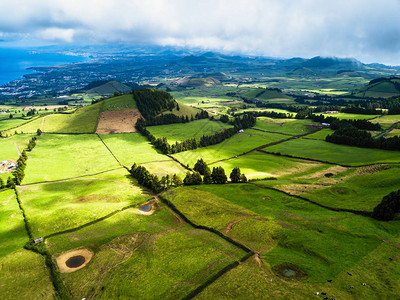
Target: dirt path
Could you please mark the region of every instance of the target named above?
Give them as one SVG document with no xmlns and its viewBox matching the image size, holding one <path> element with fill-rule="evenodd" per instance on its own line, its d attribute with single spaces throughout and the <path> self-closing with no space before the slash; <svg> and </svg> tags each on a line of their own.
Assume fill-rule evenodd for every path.
<svg viewBox="0 0 400 300">
<path fill-rule="evenodd" d="M 223 232 L 225 235 L 229 233 L 233 226 L 237 223 L 246 219 L 250 218 L 250 216 L 245 216 L 247 217 L 244 217 L 240 219 L 235 220 L 230 223 L 225 227 Z"/>
<path fill-rule="evenodd" d="M 19 156 L 21 156 L 21 152 L 19 148 L 18 147 L 17 143 L 14 141 L 13 142 L 14 144 Z"/>
</svg>

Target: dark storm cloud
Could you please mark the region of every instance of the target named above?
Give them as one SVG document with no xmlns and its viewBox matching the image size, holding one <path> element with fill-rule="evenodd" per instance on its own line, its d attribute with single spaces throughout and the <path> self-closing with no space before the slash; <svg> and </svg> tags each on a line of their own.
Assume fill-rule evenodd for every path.
<svg viewBox="0 0 400 300">
<path fill-rule="evenodd" d="M 400 64 L 400 1 L 394 0 L 319 1 L 315 0 L 200 0 L 116 0 L 112 1 L 90 0 L 23 0 L 17 1 L 0 0 L 0 39 L 29 42 L 53 42 L 108 43 L 117 42 L 184 46 L 229 52 L 285 57 L 298 56 L 310 57 L 315 55 L 355 57 L 367 62 L 374 61 L 393 64 Z"/>
</svg>

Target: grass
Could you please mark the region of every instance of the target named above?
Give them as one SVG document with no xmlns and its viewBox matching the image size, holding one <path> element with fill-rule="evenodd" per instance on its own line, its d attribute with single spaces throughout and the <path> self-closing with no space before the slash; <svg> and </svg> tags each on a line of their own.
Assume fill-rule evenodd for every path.
<svg viewBox="0 0 400 300">
<path fill-rule="evenodd" d="M 266 117 L 259 117 L 254 128 L 262 130 L 280 133 L 293 135 L 297 135 L 304 134 L 316 129 L 309 127 L 310 126 L 316 124 L 310 120 L 283 119 L 274 119 Z"/>
<path fill-rule="evenodd" d="M 0 139 L 0 161 L 9 160 L 17 160 L 19 156 L 19 154 L 17 150 L 17 146 L 21 153 L 24 149 L 25 149 L 28 144 L 29 141 L 32 137 L 32 135 L 24 134 L 20 135 L 18 135 Z"/>
<path fill-rule="evenodd" d="M 228 176 L 233 168 L 240 167 L 241 173 L 245 174 L 248 179 L 254 178 L 279 177 L 288 174 L 303 172 L 306 170 L 313 168 L 321 164 L 289 158 L 257 152 L 251 152 L 251 153 L 228 160 L 209 165 L 211 168 L 215 166 L 222 166 Z"/>
<path fill-rule="evenodd" d="M 5 190 L 0 192 L 0 203 L 1 207 L 0 214 L 0 259 L 21 248 L 28 240 L 28 236 L 26 231 L 23 217 L 18 205 L 15 194 L 14 190 Z"/>
<path fill-rule="evenodd" d="M 0 273 L 1 299 L 14 299 L 16 296 L 21 299 L 55 299 L 55 294 L 54 289 L 51 281 L 49 272 L 45 264 L 44 259 L 41 255 L 22 249 L 4 257 L 0 258 L 1 271 Z"/>
<path fill-rule="evenodd" d="M 97 219 L 117 210 L 130 205 L 134 205 L 145 202 L 148 196 L 145 196 L 139 188 L 115 180 L 105 179 L 84 178 L 83 179 L 53 183 L 27 186 L 21 187 L 19 189 L 24 207 L 33 229 L 33 234 L 35 237 L 44 236 L 63 230 L 74 228 Z"/>
<path fill-rule="evenodd" d="M 379 115 L 369 115 L 359 114 L 341 113 L 338 113 L 334 114 L 321 114 L 324 115 L 326 117 L 332 116 L 340 119 L 364 119 L 368 120 L 369 119 L 373 119 L 377 117 L 379 117 Z"/>
<path fill-rule="evenodd" d="M 204 119 L 186 123 L 155 126 L 151 126 L 146 128 L 156 137 L 166 137 L 170 144 L 191 138 L 195 138 L 198 142 L 203 135 L 212 135 L 223 130 L 224 129 L 233 127 L 221 122 L 215 121 L 211 121 L 207 119 Z"/>
<path fill-rule="evenodd" d="M 214 234 L 201 230 L 194 229 L 172 215 L 170 211 L 161 205 L 160 209 L 155 214 L 148 216 L 140 215 L 133 209 L 129 209 L 100 222 L 71 233 L 53 237 L 48 240 L 49 245 L 56 255 L 61 252 L 83 246 L 93 249 L 95 254 L 92 260 L 88 266 L 77 272 L 62 275 L 64 281 L 74 298 L 85 296 L 112 299 L 120 297 L 146 299 L 163 298 L 172 299 L 181 298 L 200 285 L 211 276 L 230 263 L 241 258 L 246 253 Z"/>
<path fill-rule="evenodd" d="M 162 113 L 163 114 L 167 114 L 171 113 L 178 116 L 187 116 L 191 117 L 192 116 L 194 117 L 200 110 L 196 108 L 188 106 L 183 103 L 178 102 L 179 107 L 179 111 L 176 107 L 171 111 L 169 111 L 169 110 Z"/>
<path fill-rule="evenodd" d="M 208 163 L 216 162 L 218 160 L 230 158 L 248 151 L 260 146 L 288 138 L 289 137 L 279 134 L 265 133 L 254 130 L 248 129 L 241 134 L 237 134 L 221 143 L 214 145 L 189 151 L 179 153 L 172 155 L 184 164 L 189 164 L 192 168 L 199 158 L 203 158 Z"/>
<path fill-rule="evenodd" d="M 379 263 L 386 263 L 388 253 L 364 269 L 367 273 L 354 275 L 358 277 L 348 277 L 347 272 L 357 269 L 365 256 L 372 254 L 383 244 L 382 239 L 396 241 L 399 231 L 399 221 L 387 222 L 380 222 L 367 218 L 346 213 L 333 212 L 276 191 L 263 189 L 251 184 L 231 184 L 227 185 L 206 185 L 176 189 L 166 196 L 193 221 L 222 229 L 229 220 L 228 216 L 237 213 L 237 220 L 248 214 L 254 214 L 267 219 L 270 230 L 260 231 L 258 242 L 261 250 L 264 242 L 267 250 L 261 251 L 262 265 L 260 266 L 250 261 L 245 269 L 239 267 L 231 271 L 210 287 L 211 291 L 206 291 L 200 298 L 218 294 L 226 295 L 230 293 L 226 286 L 231 286 L 230 280 L 245 288 L 239 290 L 239 295 L 252 293 L 256 294 L 261 292 L 258 287 L 249 282 L 245 274 L 257 274 L 256 281 L 265 286 L 262 282 L 268 282 L 268 286 L 280 285 L 279 290 L 283 291 L 291 287 L 290 295 L 296 294 L 312 296 L 316 291 L 327 290 L 332 296 L 349 294 L 348 286 L 352 284 L 359 286 L 361 281 L 360 277 L 373 273 L 375 277 L 371 280 L 382 288 L 373 292 L 379 295 L 394 294 L 390 286 L 385 283 L 386 278 L 379 278 L 380 270 Z M 300 285 L 298 281 L 283 280 L 272 271 L 273 267 L 285 263 L 291 263 L 303 270 L 308 275 Z M 247 240 L 254 241 L 254 236 L 246 236 L 249 227 L 244 225 L 236 230 L 242 232 L 241 241 L 246 244 Z M 271 298 L 276 290 L 269 288 L 263 291 Z M 237 208 L 232 211 L 232 205 L 242 207 L 242 211 Z M 243 221 L 241 221 L 232 226 L 233 231 Z M 328 279 L 333 280 L 332 285 L 325 283 Z M 395 272 L 399 272 L 398 266 L 393 266 Z M 254 235 L 259 231 L 250 230 Z M 275 283 L 269 283 L 271 277 Z"/>
<path fill-rule="evenodd" d="M 37 129 L 41 129 L 43 132 L 54 133 L 91 133 L 95 131 L 102 103 L 101 102 L 93 105 L 87 106 L 77 109 L 74 113 L 68 114 L 51 114 L 34 120 L 17 128 L 5 132 L 5 134 L 14 134 L 14 131 L 26 133 L 36 133 Z"/>
<path fill-rule="evenodd" d="M 266 151 L 271 152 L 278 153 L 306 158 L 315 159 L 326 161 L 333 163 L 355 166 L 378 163 L 387 163 L 400 162 L 400 153 L 397 151 L 389 151 L 377 149 L 360 148 L 334 144 L 322 141 L 303 139 L 295 139 L 276 145 L 265 148 Z"/>
<path fill-rule="evenodd" d="M 188 171 L 178 163 L 176 161 L 172 160 L 168 159 L 170 160 L 154 162 L 143 163 L 142 165 L 151 173 L 160 177 L 166 175 L 178 174 L 182 175 L 181 177 Z"/>
<path fill-rule="evenodd" d="M 57 180 L 95 173 L 120 167 L 118 163 L 96 135 L 73 135 L 51 134 L 43 134 L 31 154 L 25 172 L 24 184 L 28 183 Z"/>
<path fill-rule="evenodd" d="M 331 129 L 326 128 L 321 130 L 320 130 L 312 134 L 306 136 L 304 139 L 310 139 L 325 140 L 326 136 L 332 134 L 334 131 Z"/>
<path fill-rule="evenodd" d="M 382 201 L 382 198 L 391 192 L 400 189 L 400 183 L 398 179 L 400 170 L 399 166 L 394 166 L 394 167 L 371 174 L 355 173 L 355 176 L 344 181 L 329 187 L 311 191 L 303 195 L 303 196 L 321 204 L 332 207 L 369 211 L 373 211 L 373 208 Z"/>
<path fill-rule="evenodd" d="M 6 119 L 0 121 L 0 131 L 4 131 L 11 128 L 20 126 L 21 125 L 29 121 L 25 119 Z"/>
<path fill-rule="evenodd" d="M 135 101 L 132 94 L 125 94 L 120 96 L 114 97 L 104 100 L 103 108 L 102 111 L 116 111 L 134 109 L 138 109 Z"/>
<path fill-rule="evenodd" d="M 142 163 L 156 161 L 172 160 L 164 155 L 152 145 L 150 143 L 147 139 L 139 133 L 120 133 L 122 134 L 106 135 L 101 135 L 103 140 L 122 164 L 130 167 L 134 163 Z"/>
</svg>

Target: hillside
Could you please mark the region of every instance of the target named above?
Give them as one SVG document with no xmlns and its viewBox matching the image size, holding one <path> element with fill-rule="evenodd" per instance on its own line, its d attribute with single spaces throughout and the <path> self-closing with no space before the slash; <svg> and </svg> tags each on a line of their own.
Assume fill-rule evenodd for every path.
<svg viewBox="0 0 400 300">
<path fill-rule="evenodd" d="M 124 93 L 128 92 L 132 89 L 129 86 L 117 81 L 113 80 L 105 83 L 99 82 L 101 84 L 97 86 L 90 88 L 86 93 L 91 95 L 110 96 L 114 94 L 115 92 Z"/>
<path fill-rule="evenodd" d="M 354 93 L 355 96 L 362 97 L 386 98 L 394 96 L 400 95 L 400 77 L 391 77 L 389 78 L 378 78 L 370 81 L 369 84 L 362 89 Z"/>
<path fill-rule="evenodd" d="M 206 77 L 202 78 L 194 77 L 187 77 L 178 85 L 181 87 L 189 88 L 202 87 L 209 87 L 214 86 L 221 85 L 221 82 L 217 79 L 213 77 Z M 219 75 L 217 76 L 221 77 L 221 75 Z"/>
<path fill-rule="evenodd" d="M 243 94 L 244 97 L 253 98 L 264 100 L 277 99 L 290 99 L 290 97 L 283 93 L 281 90 L 277 89 L 273 89 L 265 88 L 267 89 L 261 88 L 257 88 L 247 93 Z"/>
</svg>

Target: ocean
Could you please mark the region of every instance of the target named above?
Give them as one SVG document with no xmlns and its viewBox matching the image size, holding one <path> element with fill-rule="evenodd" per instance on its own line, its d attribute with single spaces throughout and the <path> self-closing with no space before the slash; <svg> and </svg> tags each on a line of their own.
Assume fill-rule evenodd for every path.
<svg viewBox="0 0 400 300">
<path fill-rule="evenodd" d="M 24 74 L 35 73 L 31 70 L 26 70 L 30 67 L 40 67 L 74 63 L 77 62 L 81 62 L 89 60 L 87 57 L 67 55 L 51 53 L 40 53 L 34 52 L 35 50 L 0 48 L 0 86 L 14 80 L 21 79 Z"/>
</svg>

